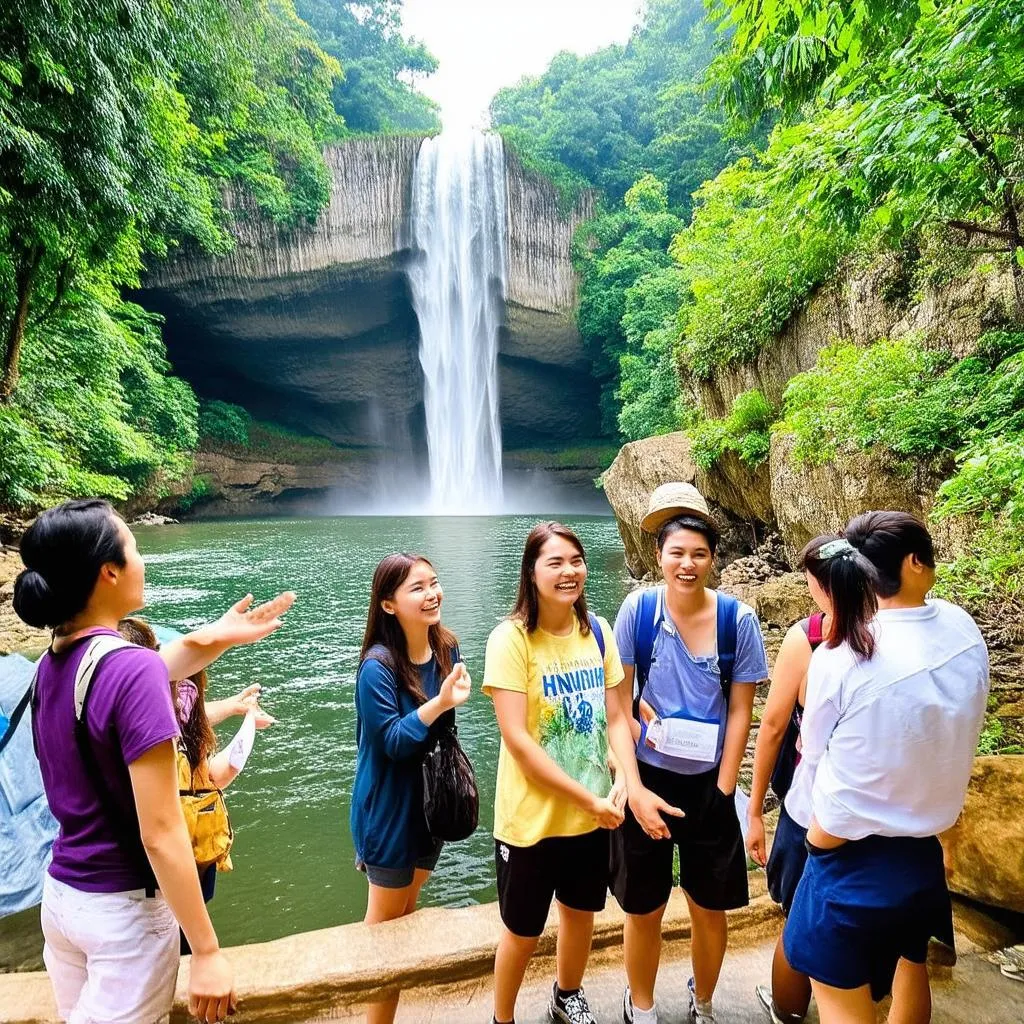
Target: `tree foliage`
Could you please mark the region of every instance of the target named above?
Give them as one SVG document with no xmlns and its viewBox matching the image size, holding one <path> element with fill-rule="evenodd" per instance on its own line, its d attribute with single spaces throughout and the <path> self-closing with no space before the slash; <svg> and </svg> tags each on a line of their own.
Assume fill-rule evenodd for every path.
<svg viewBox="0 0 1024 1024">
<path fill-rule="evenodd" d="M 185 473 L 197 436 L 197 400 L 184 382 L 171 378 L 157 324 L 142 309 L 121 299 L 119 289 L 137 284 L 144 260 L 185 242 L 217 255 L 231 247 L 231 209 L 292 224 L 314 217 L 329 196 L 329 180 L 319 146 L 341 128 L 330 94 L 341 68 L 318 46 L 288 0 L 195 0 L 191 4 L 87 0 L 16 0 L 0 10 L 0 351 L 4 355 L 0 387 L 0 502 L 25 505 L 65 494 L 98 493 L 123 500 L 158 477 Z"/>
<path fill-rule="evenodd" d="M 382 132 L 434 132 L 440 129 L 437 104 L 415 89 L 415 78 L 432 74 L 437 69 L 437 61 L 421 42 L 404 38 L 401 27 L 401 0 L 295 0 L 298 13 L 313 29 L 321 46 L 341 63 L 345 76 L 335 81 L 332 95 L 334 107 L 351 131 L 371 133 Z"/>
<path fill-rule="evenodd" d="M 705 71 L 714 54 L 715 34 L 705 20 L 701 0 L 650 0 L 642 22 L 625 45 L 609 46 L 583 58 L 566 52 L 557 55 L 542 75 L 523 79 L 518 85 L 501 90 L 491 103 L 491 122 L 530 164 L 571 185 L 596 187 L 611 206 L 621 202 L 629 188 L 645 173 L 652 173 L 666 184 L 670 207 L 686 217 L 692 191 L 742 150 L 738 142 L 725 131 L 723 116 L 706 102 L 701 85 Z"/>
</svg>

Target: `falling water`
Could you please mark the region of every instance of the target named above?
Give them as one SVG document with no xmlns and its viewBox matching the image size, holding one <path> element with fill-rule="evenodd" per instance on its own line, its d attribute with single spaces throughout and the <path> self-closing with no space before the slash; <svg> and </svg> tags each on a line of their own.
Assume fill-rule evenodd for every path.
<svg viewBox="0 0 1024 1024">
<path fill-rule="evenodd" d="M 417 156 L 412 195 L 412 228 L 415 257 L 409 271 L 412 299 L 420 329 L 419 355 L 425 378 L 425 408 L 431 484 L 431 511 L 452 514 L 480 514 L 500 512 L 502 502 L 501 449 L 496 357 L 506 286 L 506 187 L 501 137 L 475 132 L 442 135 L 424 140 Z"/>
</svg>

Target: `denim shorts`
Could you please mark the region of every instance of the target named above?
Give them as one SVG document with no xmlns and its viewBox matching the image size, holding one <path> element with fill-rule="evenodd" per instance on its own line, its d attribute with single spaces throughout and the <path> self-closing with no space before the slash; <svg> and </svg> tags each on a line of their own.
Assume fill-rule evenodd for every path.
<svg viewBox="0 0 1024 1024">
<path fill-rule="evenodd" d="M 416 869 L 434 871 L 444 844 L 442 840 L 433 840 L 433 848 L 410 865 L 399 867 L 387 867 L 368 865 L 357 857 L 355 866 L 366 874 L 369 882 L 379 887 L 395 889 L 405 888 L 413 883 Z"/>
</svg>

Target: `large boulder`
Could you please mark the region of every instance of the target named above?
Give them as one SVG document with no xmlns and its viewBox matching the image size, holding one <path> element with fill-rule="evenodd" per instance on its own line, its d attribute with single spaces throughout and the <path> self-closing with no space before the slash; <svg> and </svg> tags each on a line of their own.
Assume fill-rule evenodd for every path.
<svg viewBox="0 0 1024 1024">
<path fill-rule="evenodd" d="M 771 477 L 767 461 L 753 469 L 742 461 L 734 451 L 724 451 L 709 470 L 698 469 L 696 481 L 697 487 L 706 498 L 744 521 L 757 521 L 764 524 L 774 523 L 774 517 L 771 501 Z"/>
<path fill-rule="evenodd" d="M 792 457 L 795 440 L 792 435 L 777 433 L 772 436 L 770 456 L 771 498 L 777 524 L 791 563 L 808 541 L 820 534 L 840 532 L 852 517 L 867 511 L 884 509 L 907 511 L 925 520 L 942 475 L 930 466 L 908 460 L 896 466 L 877 452 L 844 453 L 832 461 L 819 465 L 796 465 Z"/>
<path fill-rule="evenodd" d="M 988 905 L 1024 913 L 1024 813 L 1024 755 L 1001 755 L 976 758 L 964 811 L 955 826 L 940 837 L 945 851 L 949 887 L 954 892 Z"/>
<path fill-rule="evenodd" d="M 647 511 L 649 498 L 654 489 L 663 483 L 676 481 L 695 483 L 697 468 L 691 457 L 689 438 L 682 432 L 675 432 L 625 444 L 600 480 L 614 512 L 625 550 L 627 566 L 634 577 L 640 578 L 647 574 L 658 575 L 654 539 L 640 529 L 640 522 Z"/>
</svg>

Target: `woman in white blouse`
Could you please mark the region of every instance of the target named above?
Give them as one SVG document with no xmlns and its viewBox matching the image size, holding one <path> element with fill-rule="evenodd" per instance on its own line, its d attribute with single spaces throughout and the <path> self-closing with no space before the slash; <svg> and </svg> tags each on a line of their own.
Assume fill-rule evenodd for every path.
<svg viewBox="0 0 1024 1024">
<path fill-rule="evenodd" d="M 890 1024 L 927 1024 L 932 1007 L 925 963 L 929 939 L 934 936 L 952 944 L 952 917 L 938 834 L 954 824 L 963 806 L 988 694 L 988 655 L 979 630 L 966 611 L 944 601 L 925 599 L 935 580 L 932 540 L 922 522 L 903 512 L 869 512 L 850 521 L 845 532 L 851 559 L 862 553 L 875 566 L 879 610 L 873 624 L 875 643 L 871 658 L 860 658 L 846 644 L 818 649 L 811 661 L 801 734 L 804 769 L 813 774 L 812 818 L 807 837 L 809 856 L 784 933 L 785 953 L 792 967 L 810 976 L 822 1024 L 875 1024 L 874 1001 L 893 991 Z"/>
</svg>

